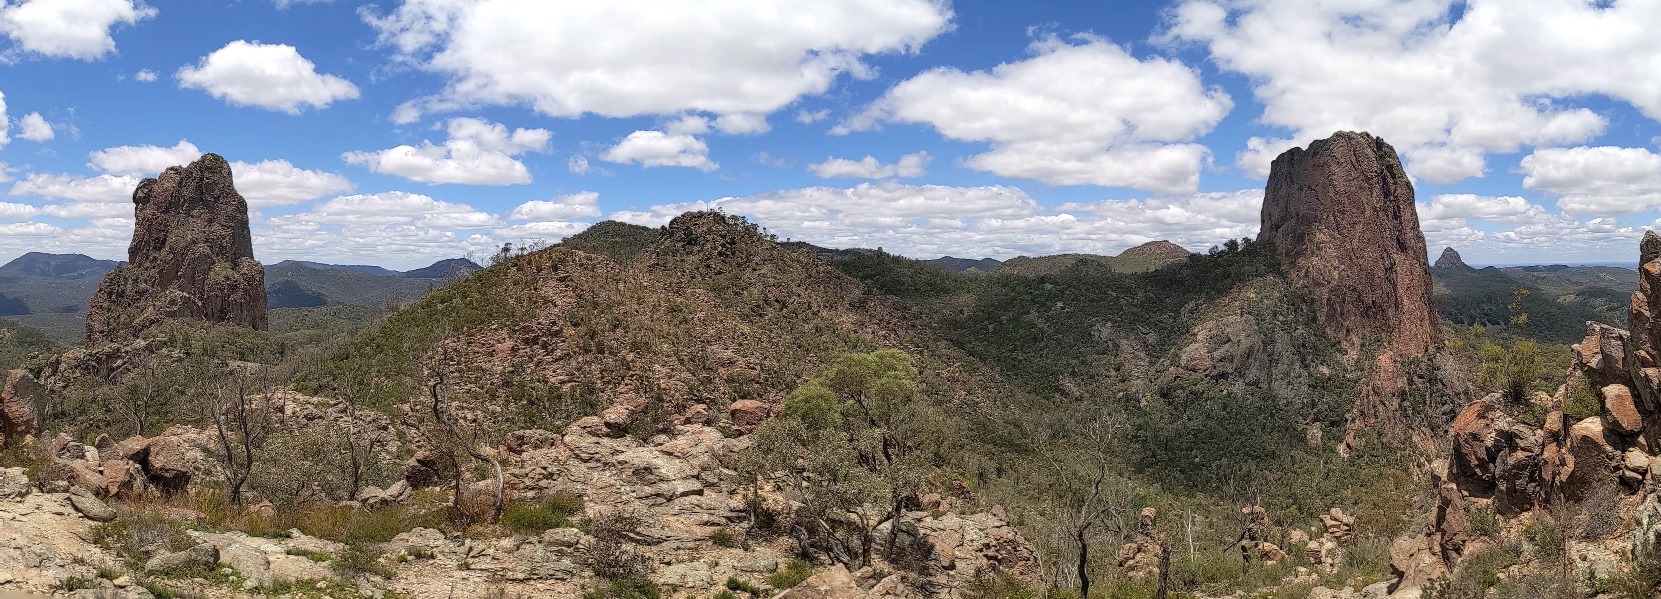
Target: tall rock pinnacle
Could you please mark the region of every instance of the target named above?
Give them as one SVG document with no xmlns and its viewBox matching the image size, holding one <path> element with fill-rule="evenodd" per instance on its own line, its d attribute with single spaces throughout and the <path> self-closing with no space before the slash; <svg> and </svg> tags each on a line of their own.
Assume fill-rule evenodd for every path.
<svg viewBox="0 0 1661 599">
<path fill-rule="evenodd" d="M 1433 265 L 1433 269 L 1461 269 L 1470 270 L 1472 268 L 1462 261 L 1462 256 L 1454 249 L 1448 246 Z"/>
<path fill-rule="evenodd" d="M 120 341 L 133 338 L 147 328 L 168 319 L 190 319 L 238 325 L 259 330 L 268 328 L 262 266 L 253 257 L 247 203 L 234 187 L 229 162 L 216 154 L 207 154 L 186 167 L 170 167 L 158 178 L 142 180 L 133 195 L 137 220 L 127 262 L 106 276 L 92 299 L 87 322 L 87 342 Z"/>
<path fill-rule="evenodd" d="M 1422 357 L 1438 346 L 1439 336 L 1425 241 L 1416 213 L 1414 190 L 1393 147 L 1367 133 L 1339 132 L 1329 138 L 1283 153 L 1273 161 L 1262 211 L 1262 226 L 1259 241 L 1272 241 L 1291 279 L 1313 297 L 1319 323 L 1353 352 L 1370 336 L 1376 335 L 1399 357 Z"/>
</svg>

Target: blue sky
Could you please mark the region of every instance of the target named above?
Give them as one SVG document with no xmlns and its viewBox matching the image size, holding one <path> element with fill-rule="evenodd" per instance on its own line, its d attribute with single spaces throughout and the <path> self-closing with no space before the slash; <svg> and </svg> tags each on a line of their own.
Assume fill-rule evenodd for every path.
<svg viewBox="0 0 1661 599">
<path fill-rule="evenodd" d="M 459 255 L 484 255 L 503 242 L 553 241 L 607 217 L 656 226 L 684 210 L 714 207 L 749 216 L 782 236 L 840 247 L 876 246 L 915 257 L 1117 252 L 1146 240 L 1169 239 L 1196 250 L 1255 232 L 1267 163 L 1275 154 L 1344 128 L 1372 131 L 1400 149 L 1417 184 L 1420 215 L 1433 252 L 1452 244 L 1474 263 L 1625 261 L 1661 213 L 1661 39 L 1647 30 L 1661 21 L 1661 0 L 1580 1 L 1180 0 L 1173 2 L 1025 2 L 910 0 L 618 0 L 604 4 L 522 0 L 415 0 L 364 5 L 343 1 L 0 0 L 0 260 L 34 250 L 123 258 L 131 227 L 130 191 L 139 178 L 213 151 L 233 161 L 239 187 L 254 206 L 256 253 L 266 263 L 288 258 L 412 267 Z"/>
</svg>

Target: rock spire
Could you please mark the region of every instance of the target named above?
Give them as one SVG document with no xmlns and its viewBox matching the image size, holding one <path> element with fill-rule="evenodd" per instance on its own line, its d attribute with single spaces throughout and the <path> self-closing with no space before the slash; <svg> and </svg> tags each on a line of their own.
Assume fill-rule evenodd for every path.
<svg viewBox="0 0 1661 599">
<path fill-rule="evenodd" d="M 254 259 L 246 200 L 235 190 L 230 164 L 219 155 L 207 154 L 186 167 L 170 167 L 157 178 L 144 179 L 134 192 L 135 226 L 128 262 L 107 275 L 92 299 L 87 322 L 88 343 L 130 340 L 151 326 L 168 319 L 188 319 L 231 324 L 261 330 L 268 328 L 262 265 Z"/>
</svg>

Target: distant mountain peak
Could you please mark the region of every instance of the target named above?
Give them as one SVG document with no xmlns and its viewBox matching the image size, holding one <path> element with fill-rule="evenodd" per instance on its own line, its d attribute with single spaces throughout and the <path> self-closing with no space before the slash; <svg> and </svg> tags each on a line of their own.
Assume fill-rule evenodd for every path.
<svg viewBox="0 0 1661 599">
<path fill-rule="evenodd" d="M 1471 268 L 1462 259 L 1461 255 L 1454 248 L 1446 247 L 1439 258 L 1434 262 L 1434 268 L 1442 269 L 1445 268 L 1463 268 L 1467 269 Z"/>
<path fill-rule="evenodd" d="M 81 254 L 54 254 L 39 252 L 29 252 L 0 267 L 0 273 L 15 275 L 24 275 L 36 277 L 67 278 L 94 275 L 100 276 L 115 268 L 119 263 L 115 261 L 95 259 Z"/>
</svg>

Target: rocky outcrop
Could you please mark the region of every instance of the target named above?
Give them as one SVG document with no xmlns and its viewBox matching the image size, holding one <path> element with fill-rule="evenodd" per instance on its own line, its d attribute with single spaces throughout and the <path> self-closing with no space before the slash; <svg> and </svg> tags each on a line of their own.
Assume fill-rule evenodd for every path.
<svg viewBox="0 0 1661 599">
<path fill-rule="evenodd" d="M 1400 410 L 1400 398 L 1420 379 L 1435 379 L 1441 393 L 1462 386 L 1451 378 L 1425 376 L 1443 357 L 1424 236 L 1419 225 L 1413 188 L 1393 147 L 1367 133 L 1339 132 L 1330 137 L 1281 154 L 1273 161 L 1262 208 L 1259 241 L 1273 243 L 1289 280 L 1312 299 L 1317 323 L 1334 339 L 1339 341 L 1349 358 L 1370 372 L 1355 408 L 1344 446 L 1349 446 L 1358 427 L 1370 426 L 1404 438 L 1421 426 Z M 1427 414 L 1429 421 L 1452 414 Z"/>
<path fill-rule="evenodd" d="M 1432 267 L 1436 269 L 1454 269 L 1471 270 L 1472 268 L 1463 261 L 1461 255 L 1453 248 L 1447 246 Z"/>
<path fill-rule="evenodd" d="M 1629 313 L 1630 332 L 1606 324 L 1588 323 L 1585 339 L 1571 348 L 1571 365 L 1554 397 L 1539 392 L 1530 398 L 1508 398 L 1498 392 L 1466 407 L 1452 425 L 1453 453 L 1434 478 L 1439 500 L 1422 534 L 1398 540 L 1392 549 L 1392 562 L 1402 578 L 1397 593 L 1413 590 L 1456 570 L 1468 547 L 1492 542 L 1505 531 L 1479 531 L 1470 517 L 1479 509 L 1518 524 L 1557 517 L 1550 507 L 1565 502 L 1570 513 L 1583 510 L 1617 510 L 1616 520 L 1637 524 L 1629 540 L 1619 527 L 1601 537 L 1572 540 L 1567 549 L 1574 559 L 1608 565 L 1611 543 L 1637 556 L 1656 550 L 1656 481 L 1651 466 L 1661 445 L 1657 441 L 1661 409 L 1661 324 L 1655 316 L 1661 310 L 1661 237 L 1647 232 L 1641 244 L 1640 289 L 1632 295 Z M 1525 414 L 1544 412 L 1542 423 L 1524 422 Z M 1613 493 L 1636 494 L 1639 498 L 1610 502 Z"/>
<path fill-rule="evenodd" d="M 1424 237 L 1418 223 L 1413 188 L 1393 147 L 1367 133 L 1337 132 L 1333 136 L 1281 154 L 1273 161 L 1262 210 L 1262 227 L 1258 240 L 1273 243 L 1291 278 L 1313 296 L 1318 319 L 1331 335 L 1353 348 L 1370 335 L 1380 335 L 1386 346 L 1402 358 L 1426 355 L 1436 347 L 1439 337 Z"/>
<path fill-rule="evenodd" d="M 12 370 L 5 373 L 3 386 L 0 386 L 0 445 L 13 445 L 26 437 L 40 433 L 41 420 L 46 407 L 47 397 L 47 390 L 25 370 Z"/>
<path fill-rule="evenodd" d="M 87 342 L 128 341 L 146 329 L 168 319 L 188 319 L 231 324 L 263 331 L 268 326 L 262 266 L 254 259 L 246 200 L 236 191 L 229 163 L 218 155 L 208 154 L 186 167 L 170 167 L 157 178 L 142 181 L 133 194 L 136 216 L 128 263 L 107 274 L 91 301 L 87 324 Z"/>
</svg>

